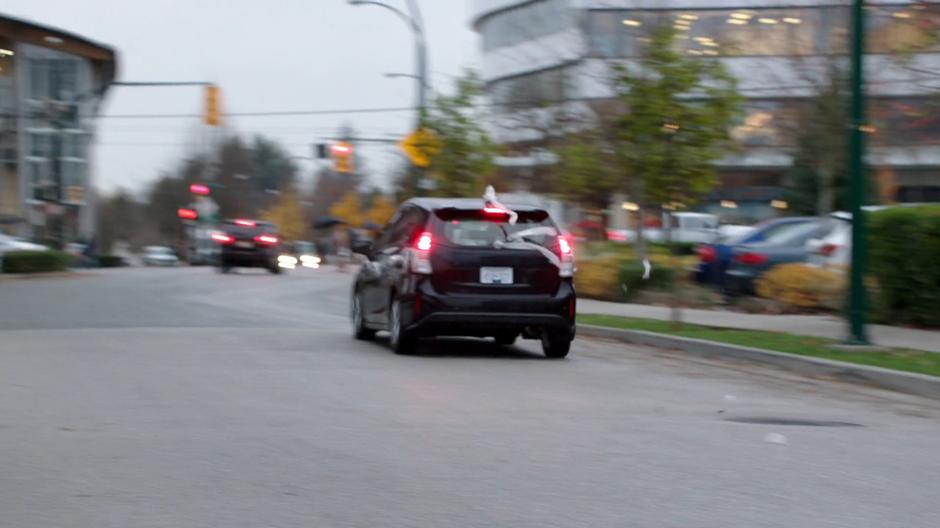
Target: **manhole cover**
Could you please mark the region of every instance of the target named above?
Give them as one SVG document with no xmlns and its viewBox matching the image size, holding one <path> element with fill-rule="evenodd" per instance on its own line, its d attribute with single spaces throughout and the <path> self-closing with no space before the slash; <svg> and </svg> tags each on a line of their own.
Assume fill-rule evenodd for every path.
<svg viewBox="0 0 940 528">
<path fill-rule="evenodd" d="M 827 420 L 800 419 L 790 418 L 768 417 L 732 417 L 725 420 L 738 423 L 743 423 L 765 425 L 788 426 L 834 427 L 861 427 L 862 425 L 857 423 Z"/>
</svg>

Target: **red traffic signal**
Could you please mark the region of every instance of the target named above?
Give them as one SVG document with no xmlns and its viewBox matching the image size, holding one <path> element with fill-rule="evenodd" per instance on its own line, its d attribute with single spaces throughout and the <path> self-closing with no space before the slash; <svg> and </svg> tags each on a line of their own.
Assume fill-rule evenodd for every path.
<svg viewBox="0 0 940 528">
<path fill-rule="evenodd" d="M 190 192 L 194 194 L 199 195 L 205 196 L 210 194 L 210 189 L 208 186 L 201 184 L 190 184 Z"/>
<path fill-rule="evenodd" d="M 194 220 L 198 219 L 198 214 L 195 210 L 191 209 L 183 208 L 178 208 L 178 218 L 185 220 Z"/>
<path fill-rule="evenodd" d="M 334 155 L 349 155 L 352 151 L 352 146 L 347 143 L 337 143 L 330 146 L 331 150 Z"/>
</svg>

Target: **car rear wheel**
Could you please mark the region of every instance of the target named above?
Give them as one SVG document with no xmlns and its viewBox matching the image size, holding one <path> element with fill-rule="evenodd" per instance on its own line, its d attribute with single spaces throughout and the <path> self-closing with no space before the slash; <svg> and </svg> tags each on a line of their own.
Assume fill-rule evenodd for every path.
<svg viewBox="0 0 940 528">
<path fill-rule="evenodd" d="M 405 355 L 409 355 L 414 353 L 416 348 L 416 338 L 402 328 L 401 313 L 401 305 L 400 301 L 396 299 L 392 303 L 390 310 L 389 320 L 390 342 L 391 347 L 396 354 Z"/>
<path fill-rule="evenodd" d="M 353 297 L 351 312 L 354 330 L 354 335 L 356 339 L 370 341 L 374 339 L 376 331 L 366 327 L 365 325 L 361 302 L 360 293 L 356 292 Z"/>
<path fill-rule="evenodd" d="M 569 353 L 572 340 L 571 337 L 554 335 L 547 333 L 541 337 L 542 342 L 543 352 L 546 357 L 552 359 L 558 359 L 565 358 Z"/>
</svg>

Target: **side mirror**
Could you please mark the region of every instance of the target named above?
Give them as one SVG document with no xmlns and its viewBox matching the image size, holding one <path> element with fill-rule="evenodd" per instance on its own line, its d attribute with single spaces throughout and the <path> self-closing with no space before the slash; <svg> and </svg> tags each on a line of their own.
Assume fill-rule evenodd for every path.
<svg viewBox="0 0 940 528">
<path fill-rule="evenodd" d="M 351 250 L 353 253 L 367 256 L 371 254 L 373 245 L 371 241 L 367 240 L 356 240 L 351 243 Z"/>
</svg>

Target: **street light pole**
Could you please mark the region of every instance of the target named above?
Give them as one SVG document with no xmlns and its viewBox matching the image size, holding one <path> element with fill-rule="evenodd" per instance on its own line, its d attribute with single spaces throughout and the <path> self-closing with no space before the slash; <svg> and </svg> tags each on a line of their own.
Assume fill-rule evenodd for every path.
<svg viewBox="0 0 940 528">
<path fill-rule="evenodd" d="M 866 266 L 867 240 L 866 222 L 862 208 L 866 198 L 865 138 L 864 134 L 865 120 L 864 62 L 865 44 L 865 19 L 864 0 L 853 0 L 852 15 L 853 34 L 851 92 L 850 152 L 849 163 L 849 200 L 852 216 L 852 228 L 851 268 L 849 287 L 849 305 L 848 309 L 849 329 L 848 345 L 869 345 L 866 327 L 867 305 L 864 278 Z"/>
<path fill-rule="evenodd" d="M 426 115 L 427 97 L 429 89 L 427 44 L 422 13 L 416 0 L 407 0 L 408 14 L 393 6 L 377 0 L 349 0 L 349 5 L 372 5 L 381 7 L 392 12 L 406 23 L 413 33 L 415 50 L 415 62 L 416 96 L 418 112 L 416 128 L 420 128 Z"/>
</svg>

